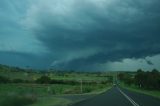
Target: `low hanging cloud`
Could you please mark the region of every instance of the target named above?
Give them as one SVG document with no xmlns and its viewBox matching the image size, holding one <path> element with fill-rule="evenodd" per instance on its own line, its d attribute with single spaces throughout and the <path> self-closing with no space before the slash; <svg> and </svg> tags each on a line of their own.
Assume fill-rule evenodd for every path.
<svg viewBox="0 0 160 106">
<path fill-rule="evenodd" d="M 158 8 L 160 3 L 158 0 L 140 0 L 142 1 L 137 0 L 133 1 L 129 0 L 82 0 L 78 1 L 72 0 L 53 0 L 55 1 L 47 0 L 40 0 L 40 2 L 36 4 L 32 4 L 30 10 L 29 8 L 24 22 L 27 26 L 46 47 L 48 47 L 54 58 L 53 63 L 52 62 L 53 67 L 74 68 L 84 68 L 89 66 L 91 67 L 96 64 L 100 64 L 105 63 L 111 61 L 120 61 L 126 58 L 143 58 L 147 56 L 152 56 L 160 53 L 160 41 L 159 43 L 160 35 L 160 14 L 159 16 L 160 9 Z"/>
<path fill-rule="evenodd" d="M 105 67 L 109 67 L 113 65 L 106 65 L 115 62 L 122 62 L 126 59 L 130 59 L 134 60 L 139 59 L 144 59 L 148 56 L 154 56 L 160 54 L 160 41 L 159 43 L 160 35 L 160 8 L 159 10 L 160 1 L 158 0 L 104 0 L 34 0 L 29 0 L 22 3 L 24 6 L 19 5 L 19 0 L 14 0 L 15 4 L 19 9 L 15 8 L 13 13 L 16 14 L 16 20 L 19 20 L 18 25 L 30 35 L 33 41 L 38 41 L 40 45 L 33 45 L 32 48 L 36 48 L 33 52 L 38 51 L 33 55 L 37 54 L 41 54 L 48 64 L 55 68 L 59 69 L 63 69 L 96 70 L 105 70 L 105 69 Z M 154 65 L 150 60 L 146 60 L 146 63 Z M 9 0 L 10 2 L 10 7 L 13 3 L 13 0 Z M 44 60 L 43 62 L 40 64 L 44 64 Z M 112 68 L 106 68 L 107 70 Z M 27 36 L 22 34 L 22 36 Z M 20 10 L 22 11 L 15 11 Z"/>
</svg>

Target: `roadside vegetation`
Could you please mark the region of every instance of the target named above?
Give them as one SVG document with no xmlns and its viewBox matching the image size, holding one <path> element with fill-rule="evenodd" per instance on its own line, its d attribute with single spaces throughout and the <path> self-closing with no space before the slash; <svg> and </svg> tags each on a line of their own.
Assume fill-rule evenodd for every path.
<svg viewBox="0 0 160 106">
<path fill-rule="evenodd" d="M 112 84 L 113 76 L 109 73 L 83 73 L 71 71 L 70 72 L 66 72 L 60 71 L 60 72 L 52 70 L 46 71 L 40 70 L 22 69 L 14 67 L 10 67 L 2 65 L 0 65 L 0 106 L 44 106 L 59 105 L 59 104 L 63 105 L 71 103 L 72 101 L 68 99 L 59 97 L 59 98 L 55 97 L 55 95 L 60 95 L 77 94 L 81 95 L 82 94 L 94 94 L 99 93 L 108 89 Z"/>
<path fill-rule="evenodd" d="M 118 74 L 118 78 L 121 83 L 121 86 L 126 88 L 130 90 L 142 93 L 156 97 L 160 98 L 160 72 L 158 70 L 154 69 L 152 71 L 148 71 L 146 72 L 140 69 L 138 70 L 136 71 L 138 72 L 126 72 L 120 73 Z"/>
</svg>

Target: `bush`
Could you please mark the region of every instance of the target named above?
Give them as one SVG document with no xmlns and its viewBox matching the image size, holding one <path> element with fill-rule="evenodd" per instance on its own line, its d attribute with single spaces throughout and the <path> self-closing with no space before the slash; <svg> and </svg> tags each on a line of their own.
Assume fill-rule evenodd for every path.
<svg viewBox="0 0 160 106">
<path fill-rule="evenodd" d="M 140 87 L 142 88 L 149 89 L 155 89 L 159 90 L 160 88 L 160 73 L 155 69 L 150 72 L 145 72 L 141 70 L 138 70 L 136 75 L 135 76 L 135 84 Z"/>
<path fill-rule="evenodd" d="M 36 80 L 37 83 L 42 84 L 50 84 L 51 82 L 51 81 L 50 77 L 46 76 L 41 76 L 40 78 Z"/>
<path fill-rule="evenodd" d="M 118 75 L 118 79 L 122 81 L 126 84 L 130 86 L 130 85 L 134 84 L 134 78 L 131 77 L 133 76 L 127 73 L 121 73 Z"/>
<path fill-rule="evenodd" d="M 12 83 L 24 83 L 25 81 L 21 79 L 14 79 L 13 78 Z"/>
<path fill-rule="evenodd" d="M 62 84 L 75 85 L 79 84 L 79 82 L 78 81 L 68 80 L 58 80 L 52 79 L 50 82 L 50 84 Z"/>
<path fill-rule="evenodd" d="M 10 79 L 6 77 L 2 76 L 0 76 L 0 84 L 3 83 L 10 83 Z"/>
<path fill-rule="evenodd" d="M 83 93 L 88 93 L 92 91 L 94 89 L 90 87 L 86 87 L 83 89 Z"/>
</svg>

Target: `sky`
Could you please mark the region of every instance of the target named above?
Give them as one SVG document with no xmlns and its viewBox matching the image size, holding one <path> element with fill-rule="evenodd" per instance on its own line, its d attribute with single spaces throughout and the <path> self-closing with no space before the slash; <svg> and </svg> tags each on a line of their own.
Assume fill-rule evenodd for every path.
<svg viewBox="0 0 160 106">
<path fill-rule="evenodd" d="M 47 69 L 51 68 L 61 70 L 97 71 L 135 71 L 140 68 L 144 70 L 151 70 L 155 68 L 160 70 L 160 7 L 159 9 L 160 1 L 158 0 L 0 0 L 0 64 L 2 64 L 20 67 L 27 67 L 39 69 Z"/>
</svg>

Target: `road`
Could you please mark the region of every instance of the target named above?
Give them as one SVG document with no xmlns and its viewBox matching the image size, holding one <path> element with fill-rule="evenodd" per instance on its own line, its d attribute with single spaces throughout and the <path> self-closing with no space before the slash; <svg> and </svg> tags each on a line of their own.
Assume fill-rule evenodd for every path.
<svg viewBox="0 0 160 106">
<path fill-rule="evenodd" d="M 114 87 L 108 91 L 104 93 L 89 99 L 83 101 L 73 105 L 74 106 L 160 106 L 160 99 L 155 98 L 150 96 L 138 93 L 129 91 L 128 90 L 117 87 Z"/>
</svg>

